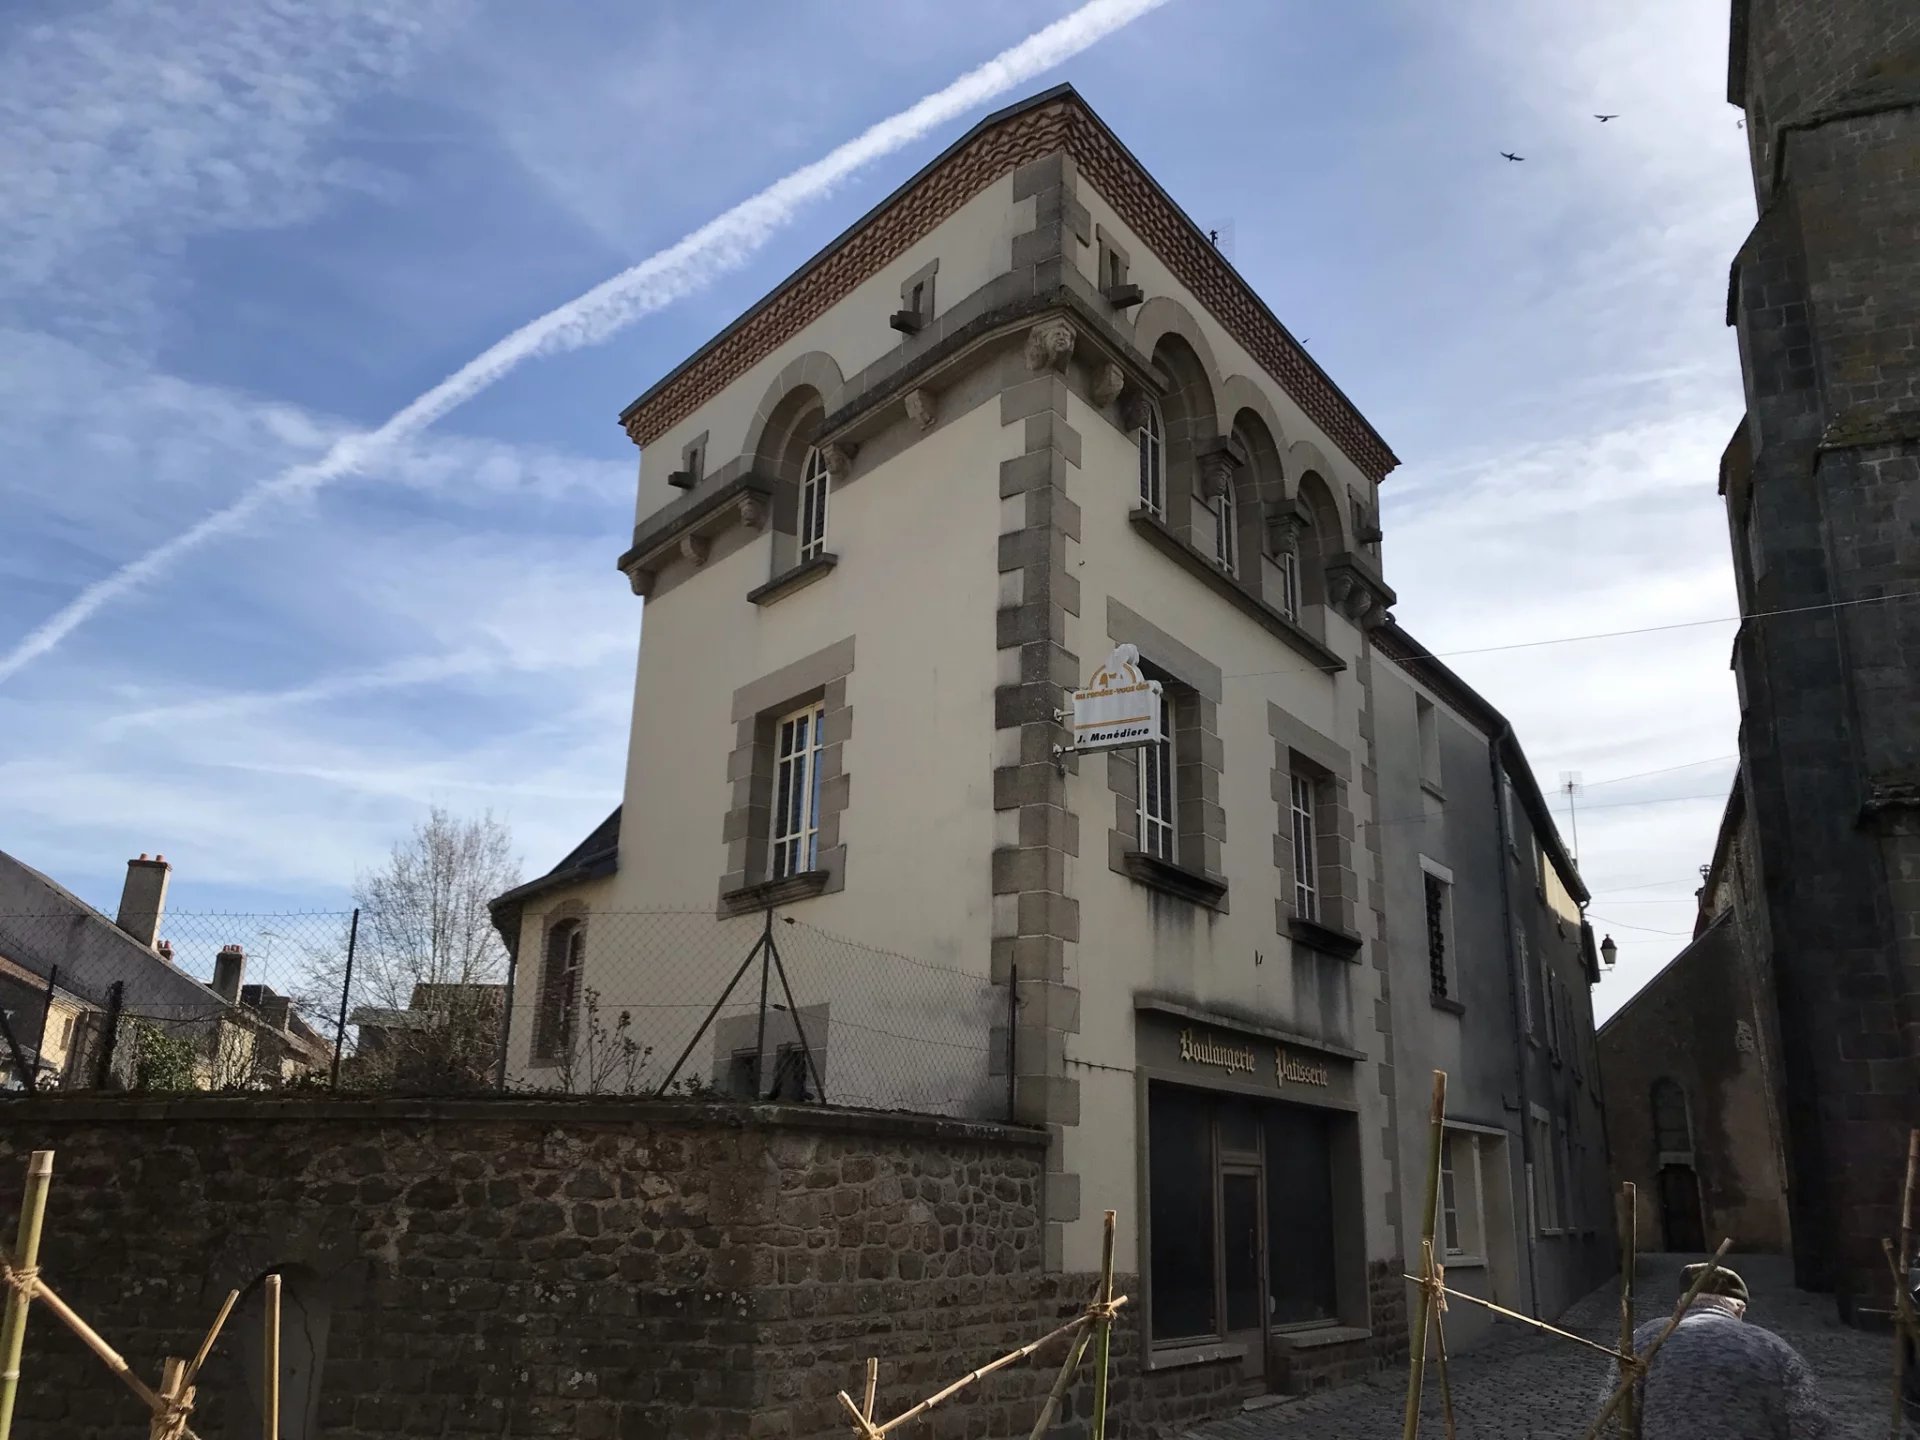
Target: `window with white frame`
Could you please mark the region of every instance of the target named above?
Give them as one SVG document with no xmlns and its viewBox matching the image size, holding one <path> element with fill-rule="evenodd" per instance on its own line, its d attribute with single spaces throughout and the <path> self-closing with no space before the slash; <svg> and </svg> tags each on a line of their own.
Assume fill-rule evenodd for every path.
<svg viewBox="0 0 1920 1440">
<path fill-rule="evenodd" d="M 1138 787 L 1139 845 L 1143 852 L 1170 863 L 1177 860 L 1177 816 L 1174 783 L 1173 744 L 1175 722 L 1173 698 L 1164 695 L 1161 707 L 1161 732 L 1155 743 L 1144 745 L 1138 751 Z"/>
<path fill-rule="evenodd" d="M 1150 401 L 1145 408 L 1145 419 L 1138 436 L 1140 501 L 1142 507 L 1158 517 L 1165 518 L 1165 450 L 1163 425 L 1158 406 Z"/>
<path fill-rule="evenodd" d="M 1280 580 L 1279 608 L 1286 617 L 1298 621 L 1300 601 L 1300 577 L 1298 553 L 1295 547 L 1289 546 L 1280 552 L 1276 559 Z"/>
<path fill-rule="evenodd" d="M 778 879 L 815 869 L 817 859 L 824 703 L 816 702 L 781 718 L 776 725 L 774 808 L 771 841 L 771 878 Z"/>
<path fill-rule="evenodd" d="M 1233 483 L 1230 478 L 1222 489 L 1215 506 L 1215 549 L 1217 563 L 1230 574 L 1238 574 L 1238 528 L 1237 505 Z"/>
<path fill-rule="evenodd" d="M 809 447 L 804 460 L 800 496 L 798 535 L 799 539 L 798 559 L 804 563 L 824 553 L 831 477 L 824 457 L 819 447 Z"/>
<path fill-rule="evenodd" d="M 1484 1253 L 1482 1164 L 1480 1136 L 1467 1132 L 1451 1131 L 1446 1136 L 1442 1151 L 1441 1194 L 1441 1237 L 1445 1257 L 1479 1256 Z"/>
<path fill-rule="evenodd" d="M 531 1051 L 533 1061 L 565 1059 L 571 1053 L 584 966 L 585 926 L 581 920 L 569 918 L 554 924 L 548 932 Z"/>
<path fill-rule="evenodd" d="M 1550 1117 L 1536 1109 L 1530 1117 L 1532 1148 L 1532 1194 L 1534 1206 L 1536 1230 L 1542 1234 L 1556 1232 L 1561 1228 L 1558 1204 L 1559 1186 L 1556 1178 L 1555 1139 Z"/>
<path fill-rule="evenodd" d="M 1302 919 L 1318 921 L 1320 913 L 1321 888 L 1319 878 L 1316 814 L 1317 795 L 1314 778 L 1295 771 L 1290 777 L 1290 814 L 1295 898 L 1293 912 Z"/>
</svg>

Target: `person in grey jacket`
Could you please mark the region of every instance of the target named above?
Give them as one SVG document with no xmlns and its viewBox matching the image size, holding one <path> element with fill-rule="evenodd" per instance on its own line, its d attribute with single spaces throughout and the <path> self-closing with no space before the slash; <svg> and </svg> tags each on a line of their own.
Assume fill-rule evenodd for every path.
<svg viewBox="0 0 1920 1440">
<path fill-rule="evenodd" d="M 1719 1266 L 1650 1364 L 1638 1388 L 1642 1440 L 1822 1440 L 1830 1434 L 1831 1419 L 1819 1396 L 1813 1375 L 1802 1356 L 1782 1338 L 1745 1320 L 1749 1295 L 1744 1281 L 1733 1271 Z M 1663 1319 L 1643 1323 L 1633 1334 L 1634 1354 L 1643 1354 L 1669 1323 Z M 1683 1297 L 1705 1265 L 1684 1266 L 1680 1280 Z M 1599 1396 L 1603 1406 L 1620 1381 L 1617 1369 L 1609 1371 Z"/>
</svg>

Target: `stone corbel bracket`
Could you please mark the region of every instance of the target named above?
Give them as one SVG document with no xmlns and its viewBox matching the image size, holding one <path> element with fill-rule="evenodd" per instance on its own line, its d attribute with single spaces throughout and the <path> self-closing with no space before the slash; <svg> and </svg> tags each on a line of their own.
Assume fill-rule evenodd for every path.
<svg viewBox="0 0 1920 1440">
<path fill-rule="evenodd" d="M 703 565 L 714 539 L 738 523 L 756 531 L 766 527 L 773 484 L 762 477 L 749 473 L 669 506 L 635 527 L 633 545 L 617 560 L 617 568 L 627 576 L 633 593 L 643 598 L 650 594 L 660 570 L 679 560 Z"/>
<path fill-rule="evenodd" d="M 906 413 L 916 426 L 923 431 L 931 428 L 937 419 L 938 411 L 938 400 L 934 392 L 923 386 L 909 391 L 903 399 Z"/>
<path fill-rule="evenodd" d="M 829 474 L 835 482 L 843 481 L 849 473 L 859 448 L 857 443 L 845 438 L 820 445 L 819 452 Z"/>
<path fill-rule="evenodd" d="M 1078 336 L 1074 326 L 1062 316 L 1053 315 L 1042 318 L 1029 329 L 1025 345 L 1025 357 L 1028 370 L 1036 372 L 1064 372 L 1073 354 Z"/>
<path fill-rule="evenodd" d="M 1301 538 L 1311 523 L 1311 516 L 1304 503 L 1295 497 L 1275 502 L 1269 508 L 1267 514 L 1268 545 L 1275 554 L 1283 554 L 1297 550 Z"/>
<path fill-rule="evenodd" d="M 1344 551 L 1335 555 L 1326 566 L 1326 589 L 1329 603 L 1341 614 L 1363 629 L 1373 628 L 1387 621 L 1390 607 L 1398 597 L 1366 558 L 1353 552 Z"/>
<path fill-rule="evenodd" d="M 1230 436 L 1219 436 L 1200 446 L 1196 459 L 1202 494 L 1207 500 L 1215 500 L 1231 486 L 1238 472 L 1248 462 L 1244 448 Z"/>
</svg>

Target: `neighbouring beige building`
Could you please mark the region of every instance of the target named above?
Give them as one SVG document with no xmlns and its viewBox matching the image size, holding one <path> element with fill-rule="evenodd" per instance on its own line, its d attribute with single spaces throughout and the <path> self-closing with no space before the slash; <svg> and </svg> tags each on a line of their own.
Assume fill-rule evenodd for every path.
<svg viewBox="0 0 1920 1440">
<path fill-rule="evenodd" d="M 642 452 L 634 534 L 618 565 L 646 603 L 624 804 L 552 872 L 495 902 L 516 966 L 504 1067 L 512 1085 L 570 1086 L 583 1035 L 614 1024 L 662 1061 L 680 1051 L 774 910 L 813 929 L 907 957 L 885 982 L 810 973 L 756 1041 L 753 1018 L 725 1012 L 699 1038 L 691 1073 L 720 1084 L 743 1043 L 757 1075 L 804 1030 L 829 1101 L 882 1094 L 874 1037 L 936 1005 L 917 976 L 960 971 L 979 980 L 977 1024 L 1014 1083 L 976 1049 L 917 1046 L 916 1062 L 954 1114 L 1013 1117 L 1048 1129 L 1046 1263 L 1066 1273 L 1098 1268 L 1103 1209 L 1118 1210 L 1121 1270 L 1137 1273 L 1153 1384 L 1286 1389 L 1362 1372 L 1405 1348 L 1406 1167 L 1399 1135 L 1426 1120 L 1427 1073 L 1394 1075 L 1386 906 L 1380 821 L 1371 701 L 1384 658 L 1369 638 L 1395 597 L 1382 575 L 1378 485 L 1397 461 L 1381 437 L 1076 93 L 1062 86 L 987 118 L 629 408 L 621 421 Z M 1165 744 L 1075 756 L 1060 712 L 1111 655 L 1161 684 Z M 1522 1119 L 1502 1113 L 1496 1088 L 1480 1126 L 1515 1138 L 1500 1175 L 1520 1175 Z M 1430 980 L 1417 870 L 1407 952 L 1421 996 Z M 1524 852 L 1585 898 L 1557 840 Z M 1506 925 L 1493 923 L 1490 951 L 1454 961 L 1507 973 Z M 1520 779 L 1535 829 L 1552 826 L 1529 774 Z M 1422 1003 L 1421 1024 L 1456 1025 L 1460 1007 Z M 1509 1223 L 1524 1197 L 1491 1184 Z"/>
</svg>

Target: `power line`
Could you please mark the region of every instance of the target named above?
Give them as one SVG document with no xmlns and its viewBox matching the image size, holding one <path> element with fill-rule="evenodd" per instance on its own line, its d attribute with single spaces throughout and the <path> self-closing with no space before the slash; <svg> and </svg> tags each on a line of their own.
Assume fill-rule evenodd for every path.
<svg viewBox="0 0 1920 1440">
<path fill-rule="evenodd" d="M 1653 770 L 1615 777 L 1588 785 L 1588 789 L 1649 777 L 1726 761 L 1739 759 L 1738 753 L 1734 753 L 1684 763 Z"/>
<path fill-rule="evenodd" d="M 1641 806 L 1724 798 L 1723 792 L 1712 792 L 1707 794 L 1648 798 L 1638 800 L 1606 803 L 1582 807 L 1589 810 L 1604 810 L 1616 808 L 1632 808 Z M 1382 828 L 1394 825 L 1424 822 L 1441 818 L 1440 811 L 1431 813 L 1359 822 Z"/>
<path fill-rule="evenodd" d="M 1589 920 L 1598 920 L 1610 927 L 1662 935 L 1691 938 L 1693 931 L 1675 931 L 1637 925 L 1610 919 L 1589 911 L 1588 916 Z"/>
<path fill-rule="evenodd" d="M 1920 590 L 1868 597 L 1731 616 L 1716 617 L 1611 631 L 1551 637 L 1534 640 L 1438 652 L 1424 651 L 1412 659 L 1440 659 L 1505 652 L 1558 645 L 1665 632 L 1710 625 L 1776 618 L 1920 598 Z M 1332 673 L 1337 667 L 1311 665 L 1257 672 L 1234 672 L 1223 675 L 1222 679 L 1261 678 L 1301 673 Z"/>
</svg>

